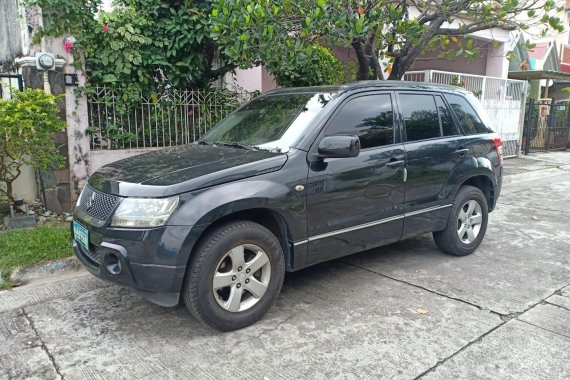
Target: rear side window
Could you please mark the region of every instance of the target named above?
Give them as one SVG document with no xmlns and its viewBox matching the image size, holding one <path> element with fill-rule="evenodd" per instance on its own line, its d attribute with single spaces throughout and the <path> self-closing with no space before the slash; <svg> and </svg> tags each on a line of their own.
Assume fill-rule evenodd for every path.
<svg viewBox="0 0 570 380">
<path fill-rule="evenodd" d="M 337 135 L 357 135 L 360 140 L 362 149 L 394 144 L 394 133 L 393 110 L 391 98 L 390 94 L 378 94 L 363 96 L 349 100 L 334 117 L 326 130 L 326 136 Z"/>
<path fill-rule="evenodd" d="M 490 133 L 493 131 L 486 127 L 479 116 L 469 102 L 463 96 L 448 94 L 444 95 L 451 106 L 465 134 L 470 135 L 484 133 Z"/>
<path fill-rule="evenodd" d="M 402 114 L 404 118 L 407 140 L 407 142 L 441 137 L 440 125 L 438 113 L 433 95 L 429 94 L 400 94 L 399 96 Z"/>
<path fill-rule="evenodd" d="M 442 129 L 443 136 L 453 136 L 459 134 L 454 124 L 450 111 L 448 107 L 440 96 L 435 97 Z"/>
</svg>

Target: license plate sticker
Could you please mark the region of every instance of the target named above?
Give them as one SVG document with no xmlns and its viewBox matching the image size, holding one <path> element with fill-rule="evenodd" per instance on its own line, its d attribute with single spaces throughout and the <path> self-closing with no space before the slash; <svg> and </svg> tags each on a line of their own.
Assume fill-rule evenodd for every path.
<svg viewBox="0 0 570 380">
<path fill-rule="evenodd" d="M 73 221 L 73 225 L 74 237 L 75 241 L 81 245 L 85 250 L 89 250 L 89 236 L 88 238 L 89 233 L 87 229 L 75 221 Z"/>
</svg>

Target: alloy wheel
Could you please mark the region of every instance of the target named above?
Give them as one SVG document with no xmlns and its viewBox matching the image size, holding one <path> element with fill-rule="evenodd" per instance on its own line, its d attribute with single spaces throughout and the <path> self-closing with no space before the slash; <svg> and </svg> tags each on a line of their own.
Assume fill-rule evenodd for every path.
<svg viewBox="0 0 570 380">
<path fill-rule="evenodd" d="M 465 244 L 470 244 L 475 241 L 480 232 L 483 220 L 483 216 L 481 206 L 476 200 L 468 200 L 461 208 L 458 215 L 457 224 L 457 233 L 460 240 Z"/>
<path fill-rule="evenodd" d="M 218 264 L 213 277 L 213 286 L 214 296 L 218 304 L 225 310 L 232 312 L 241 312 L 249 309 L 259 302 L 267 290 L 271 277 L 271 266 L 269 257 L 263 249 L 253 244 L 242 244 L 233 248 L 225 254 Z"/>
</svg>

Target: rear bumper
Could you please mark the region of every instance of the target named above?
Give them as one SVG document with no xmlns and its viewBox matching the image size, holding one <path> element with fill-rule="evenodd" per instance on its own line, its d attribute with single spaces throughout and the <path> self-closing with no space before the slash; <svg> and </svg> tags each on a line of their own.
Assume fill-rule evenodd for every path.
<svg viewBox="0 0 570 380">
<path fill-rule="evenodd" d="M 178 265 L 185 235 L 180 237 L 179 241 L 172 237 L 172 231 L 167 227 L 160 230 L 152 230 L 141 234 L 139 230 L 135 235 L 127 233 L 124 240 L 113 238 L 112 242 L 105 240 L 105 229 L 98 229 L 88 226 L 88 228 L 94 235 L 98 233 L 103 236 L 103 241 L 90 245 L 88 250 L 79 245 L 74 239 L 72 243 L 75 255 L 88 271 L 102 280 L 134 289 L 152 302 L 164 306 L 172 307 L 178 304 L 185 273 L 186 265 Z M 169 245 L 165 245 L 164 238 L 168 239 Z M 170 260 L 164 258 L 170 256 Z"/>
<path fill-rule="evenodd" d="M 493 211 L 496 207 L 499 198 L 501 194 L 502 186 L 503 172 L 504 170 L 501 166 L 499 169 L 498 175 L 496 175 L 496 183 L 494 187 L 493 205 L 489 205 L 489 211 Z"/>
</svg>

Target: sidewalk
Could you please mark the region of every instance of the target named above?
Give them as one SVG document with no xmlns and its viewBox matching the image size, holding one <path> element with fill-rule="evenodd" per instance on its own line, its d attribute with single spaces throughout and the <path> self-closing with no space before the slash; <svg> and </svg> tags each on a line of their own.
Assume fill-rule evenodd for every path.
<svg viewBox="0 0 570 380">
<path fill-rule="evenodd" d="M 553 152 L 533 153 L 527 156 L 523 155 L 515 158 L 504 159 L 504 173 L 503 184 L 521 181 L 529 181 L 570 172 L 570 151 L 557 151 Z"/>
</svg>

